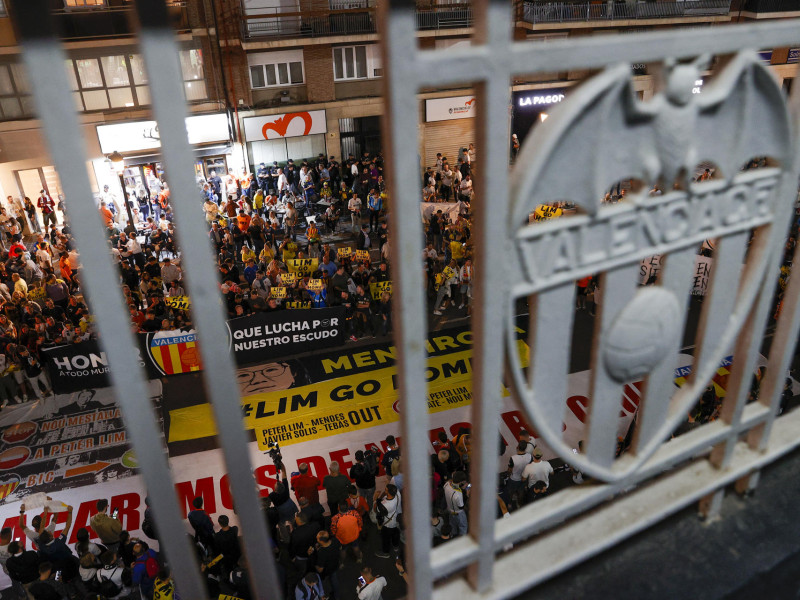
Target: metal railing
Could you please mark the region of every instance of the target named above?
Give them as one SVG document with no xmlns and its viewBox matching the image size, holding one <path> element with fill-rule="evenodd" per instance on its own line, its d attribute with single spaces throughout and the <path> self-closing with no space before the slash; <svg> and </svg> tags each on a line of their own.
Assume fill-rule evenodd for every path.
<svg viewBox="0 0 800 600">
<path fill-rule="evenodd" d="M 245 38 L 273 37 L 277 38 L 294 37 L 312 38 L 329 36 L 367 34 L 376 33 L 376 20 L 374 12 L 361 12 L 353 14 L 351 13 L 333 14 L 322 16 L 313 16 L 283 15 L 272 17 L 247 18 L 243 23 L 243 34 Z"/>
<path fill-rule="evenodd" d="M 131 5 L 124 6 L 112 6 L 88 7 L 77 10 L 69 10 L 65 9 L 52 11 L 55 26 L 62 39 L 68 40 L 91 39 L 103 39 L 130 36 L 136 34 L 135 17 L 135 7 Z M 182 0 L 168 3 L 167 8 L 168 24 L 177 31 L 186 31 L 190 29 L 187 11 L 186 2 Z"/>
<path fill-rule="evenodd" d="M 469 3 L 449 3 L 445 4 L 441 3 L 433 5 L 424 5 L 417 3 L 416 20 L 418 30 L 435 30 L 442 29 L 471 27 L 473 23 L 473 10 Z"/>
<path fill-rule="evenodd" d="M 800 4 L 795 0 L 747 0 L 744 4 L 743 10 L 749 12 L 761 13 L 772 12 L 796 12 L 800 11 Z"/>
<path fill-rule="evenodd" d="M 630 3 L 606 2 L 599 4 L 587 2 L 545 2 L 526 0 L 520 4 L 519 19 L 532 24 L 543 23 L 612 20 L 624 20 L 670 18 L 727 15 L 730 11 L 730 0 L 690 0 L 678 2 L 644 2 Z"/>
</svg>

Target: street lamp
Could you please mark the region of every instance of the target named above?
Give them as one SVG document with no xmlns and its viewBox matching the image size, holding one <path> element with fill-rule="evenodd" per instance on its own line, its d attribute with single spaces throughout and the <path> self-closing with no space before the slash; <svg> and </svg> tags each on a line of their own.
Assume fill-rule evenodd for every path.
<svg viewBox="0 0 800 600">
<path fill-rule="evenodd" d="M 123 200 L 128 216 L 128 227 L 125 228 L 126 233 L 136 236 L 136 228 L 134 219 L 129 201 L 124 178 L 124 158 L 119 152 L 115 151 L 107 157 L 111 162 L 114 169 L 119 178 L 123 196 Z"/>
</svg>

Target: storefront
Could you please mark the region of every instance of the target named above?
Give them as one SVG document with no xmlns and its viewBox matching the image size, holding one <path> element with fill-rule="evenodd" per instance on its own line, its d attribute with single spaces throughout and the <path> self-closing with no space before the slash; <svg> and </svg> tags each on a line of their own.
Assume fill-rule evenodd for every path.
<svg viewBox="0 0 800 600">
<path fill-rule="evenodd" d="M 426 167 L 435 165 L 437 152 L 441 154 L 448 159 L 451 166 L 456 166 L 460 148 L 467 148 L 469 144 L 476 142 L 475 117 L 477 113 L 476 106 L 477 101 L 474 95 L 429 99 L 425 99 L 425 122 L 422 134 L 422 146 L 421 153 Z"/>
<path fill-rule="evenodd" d="M 512 124 L 511 133 L 518 136 L 520 143 L 524 143 L 528 134 L 535 125 L 547 119 L 552 108 L 566 98 L 567 88 L 557 89 L 539 89 L 514 92 L 512 96 Z"/>
<path fill-rule="evenodd" d="M 326 154 L 326 138 L 327 127 L 325 110 L 318 110 L 243 118 L 244 133 L 249 161 L 254 171 L 260 163 L 270 164 L 277 162 L 282 165 L 291 158 L 296 164 L 305 159 L 316 158 L 319 153 Z"/>
<path fill-rule="evenodd" d="M 128 190 L 134 190 L 142 184 L 149 193 L 153 187 L 158 188 L 158 181 L 164 177 L 158 150 L 161 145 L 157 123 L 153 121 L 138 121 L 97 126 L 97 135 L 103 157 L 92 161 L 99 192 L 107 184 L 110 190 L 119 191 L 119 180 L 106 157 L 116 151 L 125 157 L 125 183 Z M 195 173 L 198 179 L 207 179 L 212 170 L 221 176 L 228 172 L 231 152 L 230 133 L 226 113 L 192 116 L 186 119 L 188 139 L 195 149 Z"/>
<path fill-rule="evenodd" d="M 338 119 L 342 160 L 346 159 L 351 154 L 355 157 L 361 157 L 365 151 L 374 156 L 382 150 L 380 123 L 380 116 L 365 116 L 367 117 L 344 118 Z"/>
</svg>

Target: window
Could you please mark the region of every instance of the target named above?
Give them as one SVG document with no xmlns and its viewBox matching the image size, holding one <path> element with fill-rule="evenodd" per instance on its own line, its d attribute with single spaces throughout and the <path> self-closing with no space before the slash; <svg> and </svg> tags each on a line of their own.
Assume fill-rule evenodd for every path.
<svg viewBox="0 0 800 600">
<path fill-rule="evenodd" d="M 69 9 L 74 8 L 81 8 L 102 7 L 106 6 L 106 0 L 64 0 L 64 4 L 65 8 Z"/>
<path fill-rule="evenodd" d="M 6 17 L 8 16 L 4 0 L 0 0 L 0 17 Z"/>
<path fill-rule="evenodd" d="M 22 65 L 16 64 L 0 64 L 0 120 L 10 120 L 32 116 L 33 108 L 29 94 L 29 86 Z"/>
<path fill-rule="evenodd" d="M 376 78 L 382 76 L 382 66 L 376 45 L 367 46 L 350 46 L 333 48 L 334 81 L 340 81 Z"/>
<path fill-rule="evenodd" d="M 89 111 L 131 107 L 149 104 L 150 98 L 146 85 L 147 81 L 141 56 L 133 53 L 107 56 L 66 60 L 66 67 L 71 87 L 75 91 L 76 103 L 80 111 Z"/>
<path fill-rule="evenodd" d="M 183 77 L 185 93 L 187 101 L 202 100 L 207 98 L 207 94 L 204 77 L 203 67 L 202 50 L 198 49 L 180 50 L 180 60 Z"/>
<path fill-rule="evenodd" d="M 250 67 L 251 81 L 251 87 L 255 89 L 267 87 L 274 87 L 304 84 L 303 69 L 303 65 L 301 61 L 292 61 L 273 64 L 257 65 Z"/>
</svg>

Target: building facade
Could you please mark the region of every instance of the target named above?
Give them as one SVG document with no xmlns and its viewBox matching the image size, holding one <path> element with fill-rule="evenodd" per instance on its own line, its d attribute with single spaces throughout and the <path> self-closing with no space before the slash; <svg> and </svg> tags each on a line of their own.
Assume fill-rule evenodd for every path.
<svg viewBox="0 0 800 600">
<path fill-rule="evenodd" d="M 195 145 L 197 175 L 252 172 L 258 164 L 314 157 L 321 153 L 341 159 L 380 151 L 381 79 L 382 73 L 375 0 L 180 0 L 167 3 L 182 49 L 180 57 L 185 93 L 194 115 L 187 124 L 190 140 Z M 121 189 L 106 157 L 116 150 L 126 158 L 125 184 L 147 186 L 160 169 L 158 130 L 150 116 L 148 81 L 136 46 L 134 5 L 128 0 L 51 0 L 51 5 L 69 56 L 68 65 L 76 104 L 83 115 L 84 133 L 93 159 L 88 167 L 96 191 Z M 770 19 L 800 15 L 795 2 L 780 0 L 698 0 L 546 2 L 514 0 L 514 39 L 534 42 L 624 31 L 639 31 L 686 25 L 712 27 L 735 21 Z M 45 188 L 54 198 L 61 194 L 60 183 L 45 150 L 32 107 L 11 17 L 0 0 L 0 195 L 36 197 Z M 437 151 L 454 159 L 459 149 L 475 141 L 473 89 L 463 88 L 423 90 L 419 97 L 419 153 L 422 167 L 434 164 Z M 513 104 L 509 108 L 509 129 L 523 139 L 587 72 L 567 71 L 512 80 Z M 473 31 L 473 11 L 469 2 L 417 1 L 418 47 L 444 49 L 468 45 Z M 767 49 L 761 54 L 787 91 L 791 88 L 800 48 Z M 653 93 L 657 74 L 653 65 L 631 65 L 636 92 L 645 100 Z M 702 92 L 702 79 L 695 88 Z"/>
</svg>

